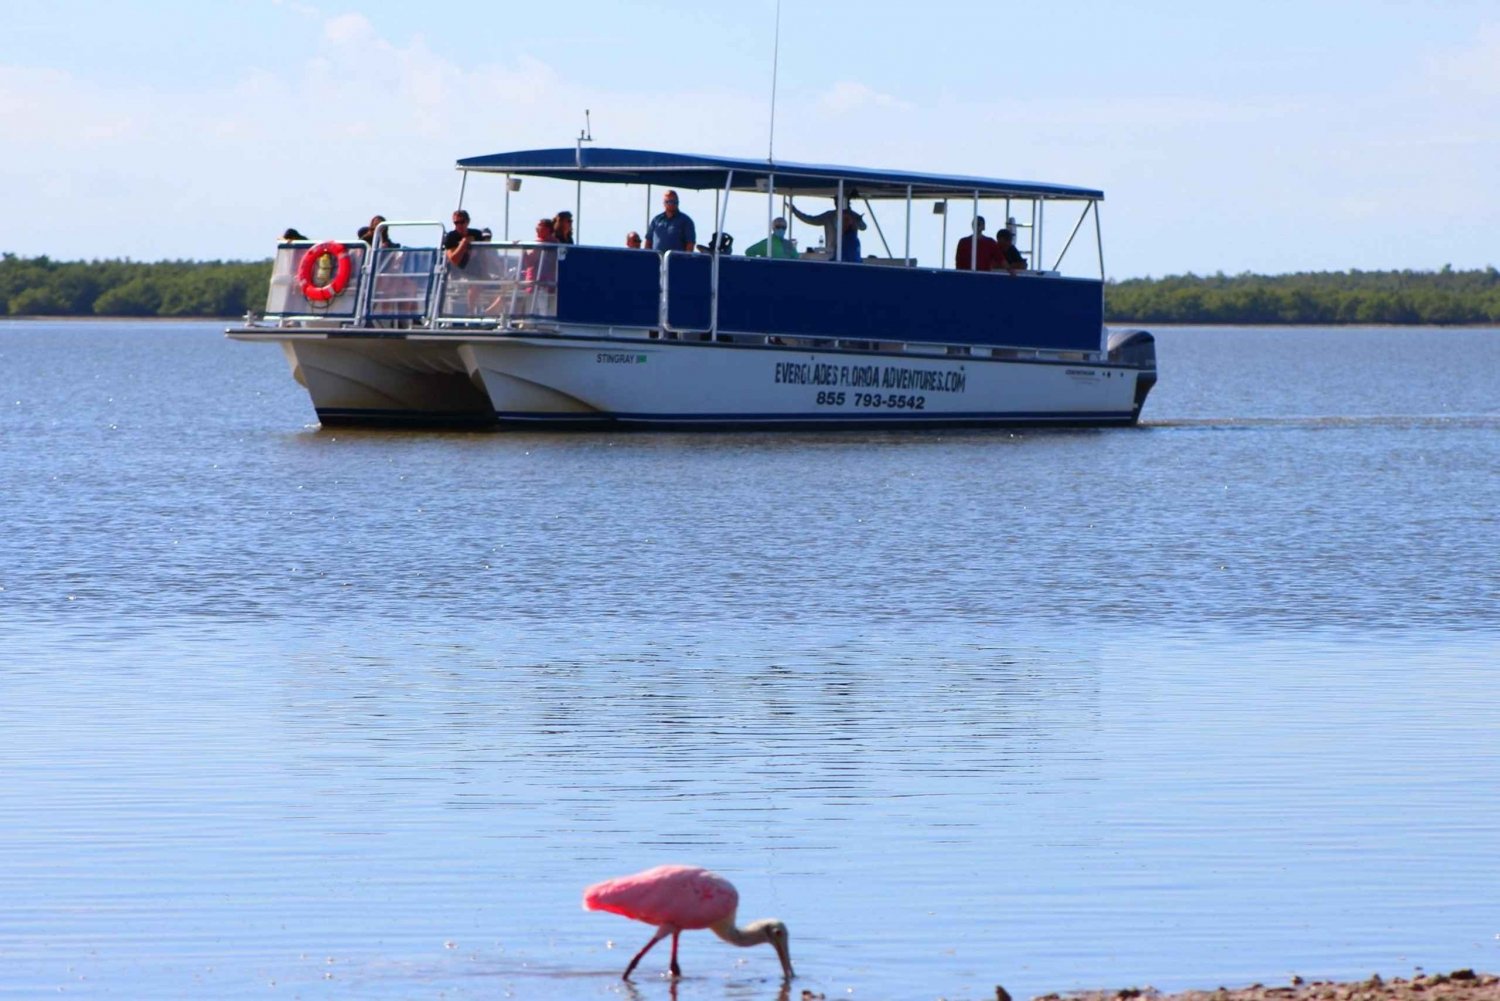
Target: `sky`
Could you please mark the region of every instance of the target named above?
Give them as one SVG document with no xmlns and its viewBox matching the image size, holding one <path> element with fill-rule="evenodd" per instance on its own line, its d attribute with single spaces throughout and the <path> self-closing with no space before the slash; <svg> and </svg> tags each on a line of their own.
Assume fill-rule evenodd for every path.
<svg viewBox="0 0 1500 1001">
<path fill-rule="evenodd" d="M 765 158 L 769 147 L 773 64 L 776 68 L 774 153 L 779 159 L 1053 182 L 1103 189 L 1104 264 L 1107 276 L 1500 266 L 1500 0 L 1265 0 L 1219 3 L 1026 2 L 781 0 L 778 53 L 777 0 L 584 0 L 329 4 L 299 0 L 158 0 L 150 4 L 0 1 L 0 252 L 60 259 L 264 259 L 288 225 L 312 237 L 349 237 L 376 212 L 399 220 L 446 220 L 460 194 L 459 157 L 574 144 L 588 112 L 595 145 Z M 613 244 L 646 220 L 644 188 L 583 201 L 582 241 Z M 536 218 L 573 205 L 572 186 L 527 182 L 510 203 L 512 237 L 528 234 Z M 477 224 L 503 229 L 503 184 L 477 177 L 463 193 Z M 927 208 L 914 213 L 913 253 L 929 264 L 956 239 Z M 764 229 L 765 207 L 732 199 L 728 226 L 743 250 Z M 895 253 L 901 254 L 905 207 L 881 206 L 876 211 Z M 703 237 L 713 226 L 713 195 L 683 192 Z M 1071 218 L 1047 221 L 1049 235 L 1072 228 Z"/>
</svg>

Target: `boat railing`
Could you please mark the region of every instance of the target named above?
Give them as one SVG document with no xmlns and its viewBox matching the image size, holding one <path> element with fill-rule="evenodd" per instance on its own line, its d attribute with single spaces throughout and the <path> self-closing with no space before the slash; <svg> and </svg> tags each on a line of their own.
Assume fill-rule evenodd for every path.
<svg viewBox="0 0 1500 1001">
<path fill-rule="evenodd" d="M 309 320 L 351 320 L 355 317 L 363 283 L 366 245 L 359 242 L 347 243 L 344 248 L 350 259 L 350 275 L 347 287 L 326 302 L 310 301 L 303 293 L 299 273 L 305 257 L 318 244 L 312 241 L 279 243 L 275 254 L 265 313 L 269 317 Z M 315 284 L 326 285 L 332 278 L 331 269 L 337 264 L 329 258 L 315 263 L 312 278 Z"/>
<path fill-rule="evenodd" d="M 346 245 L 353 263 L 349 287 L 326 303 L 308 302 L 296 276 L 312 243 L 283 244 L 277 250 L 267 314 L 290 326 L 419 327 L 454 330 L 594 333 L 611 337 L 652 337 L 911 353 L 993 355 L 1040 351 L 1056 357 L 1098 353 L 1103 338 L 1102 282 L 1047 274 L 1013 276 L 914 268 L 885 268 L 835 262 L 766 259 L 553 244 L 473 243 L 466 266 L 459 269 L 435 247 L 368 248 L 363 242 Z M 322 261 L 312 283 L 326 284 Z"/>
<path fill-rule="evenodd" d="M 428 314 L 436 277 L 437 248 L 382 248 L 373 251 L 369 274 L 368 295 L 364 303 L 363 316 L 378 321 L 418 321 Z"/>
<path fill-rule="evenodd" d="M 471 245 L 468 260 L 463 268 L 448 264 L 442 271 L 433 323 L 437 326 L 490 326 L 555 321 L 557 314 L 558 261 L 560 246 L 545 244 L 502 244 L 476 243 Z"/>
<path fill-rule="evenodd" d="M 424 242 L 435 238 L 439 243 L 445 231 L 443 223 L 433 220 L 383 221 L 369 235 L 371 249 L 364 275 L 366 282 L 362 295 L 357 296 L 356 324 L 408 326 L 411 322 L 421 322 L 430 312 L 436 283 L 439 252 L 436 244 Z M 399 243 L 391 239 L 392 233 L 399 237 Z"/>
<path fill-rule="evenodd" d="M 711 332 L 717 337 L 770 336 L 801 341 L 830 341 L 852 345 L 895 344 L 1096 352 L 1100 349 L 1103 327 L 1102 282 L 1051 275 L 1013 276 L 950 270 L 869 268 L 863 264 L 725 256 L 718 259 L 716 283 L 712 259 L 706 255 L 666 254 L 662 282 L 662 330 L 683 335 Z"/>
</svg>

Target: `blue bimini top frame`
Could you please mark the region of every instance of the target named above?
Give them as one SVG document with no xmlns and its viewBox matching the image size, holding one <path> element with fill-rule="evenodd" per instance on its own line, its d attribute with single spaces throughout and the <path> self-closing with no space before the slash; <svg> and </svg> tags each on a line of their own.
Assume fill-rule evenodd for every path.
<svg viewBox="0 0 1500 1001">
<path fill-rule="evenodd" d="M 580 147 L 507 152 L 459 159 L 459 170 L 543 177 L 587 183 L 648 184 L 698 190 L 764 191 L 773 180 L 777 192 L 832 196 L 841 183 L 857 189 L 860 199 L 944 198 L 977 193 L 979 197 L 1103 200 L 1103 191 L 1057 184 L 840 166 L 777 162 L 641 150 Z"/>
</svg>

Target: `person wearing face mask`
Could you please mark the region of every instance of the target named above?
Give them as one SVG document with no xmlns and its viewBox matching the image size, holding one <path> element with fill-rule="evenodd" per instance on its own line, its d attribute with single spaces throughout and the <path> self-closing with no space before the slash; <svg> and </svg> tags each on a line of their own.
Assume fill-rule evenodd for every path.
<svg viewBox="0 0 1500 1001">
<path fill-rule="evenodd" d="M 745 257 L 761 257 L 795 259 L 798 255 L 795 248 L 785 235 L 787 226 L 786 220 L 780 216 L 773 220 L 773 230 L 771 236 L 752 245 L 745 252 Z"/>
</svg>

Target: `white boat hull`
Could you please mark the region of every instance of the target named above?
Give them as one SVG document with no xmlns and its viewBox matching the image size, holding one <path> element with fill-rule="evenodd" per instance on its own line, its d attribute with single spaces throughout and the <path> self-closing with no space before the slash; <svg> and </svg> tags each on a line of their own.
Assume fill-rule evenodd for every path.
<svg viewBox="0 0 1500 1001">
<path fill-rule="evenodd" d="M 321 422 L 328 424 L 473 424 L 510 426 L 769 427 L 1057 425 L 1132 425 L 1155 378 L 1154 368 L 1125 362 L 1012 356 L 936 355 L 648 338 L 510 334 L 342 333 L 337 336 L 248 328 L 231 332 L 238 339 L 280 341 L 298 382 L 306 387 Z"/>
<path fill-rule="evenodd" d="M 492 424 L 494 410 L 482 388 L 474 382 L 454 343 L 414 341 L 401 338 L 329 337 L 281 339 L 294 378 L 308 390 L 321 423 L 364 423 Z"/>
<path fill-rule="evenodd" d="M 604 423 L 661 426 L 771 426 L 1033 424 L 1130 424 L 1137 419 L 1137 368 L 1098 363 L 972 356 L 921 357 L 904 354 L 809 350 L 677 341 L 621 342 L 613 339 L 507 338 L 464 343 L 457 351 L 476 379 L 483 384 L 501 424 Z"/>
</svg>

